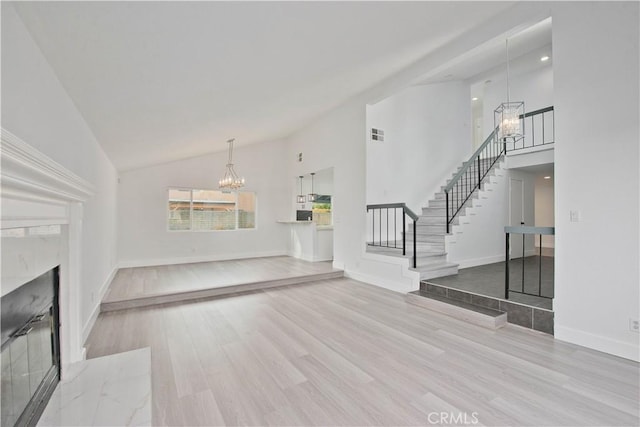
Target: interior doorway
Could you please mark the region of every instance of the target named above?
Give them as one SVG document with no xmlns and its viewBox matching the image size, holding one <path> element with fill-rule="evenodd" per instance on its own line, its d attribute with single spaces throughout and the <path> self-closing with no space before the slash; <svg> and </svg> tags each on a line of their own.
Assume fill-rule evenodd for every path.
<svg viewBox="0 0 640 427">
<path fill-rule="evenodd" d="M 524 181 L 519 179 L 510 178 L 509 192 L 509 213 L 509 225 L 511 226 L 526 225 L 524 219 Z M 510 237 L 510 259 L 524 257 L 523 235 L 521 234 L 512 233 Z"/>
</svg>

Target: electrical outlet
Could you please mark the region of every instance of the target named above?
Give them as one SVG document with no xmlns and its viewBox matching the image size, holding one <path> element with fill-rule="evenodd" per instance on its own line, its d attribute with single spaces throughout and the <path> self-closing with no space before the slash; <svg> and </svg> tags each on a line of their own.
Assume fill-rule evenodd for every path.
<svg viewBox="0 0 640 427">
<path fill-rule="evenodd" d="M 634 319 L 630 318 L 629 321 L 629 330 L 633 332 L 639 333 L 640 331 L 640 323 L 638 319 Z"/>
</svg>

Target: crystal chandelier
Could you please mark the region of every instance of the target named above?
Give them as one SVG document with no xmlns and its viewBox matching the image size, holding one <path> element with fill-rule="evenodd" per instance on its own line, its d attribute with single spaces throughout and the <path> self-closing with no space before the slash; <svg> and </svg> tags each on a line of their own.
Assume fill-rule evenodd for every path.
<svg viewBox="0 0 640 427">
<path fill-rule="evenodd" d="M 308 194 L 307 200 L 310 202 L 315 202 L 317 198 L 317 194 L 315 193 L 314 192 L 314 177 L 315 173 L 310 173 L 311 177 L 311 192 L 312 193 Z"/>
<path fill-rule="evenodd" d="M 510 98 L 509 77 L 509 59 L 508 38 L 506 41 L 506 65 L 507 101 L 499 106 L 494 112 L 494 129 L 498 127 L 498 142 L 515 142 L 524 138 L 524 102 L 511 102 Z"/>
<path fill-rule="evenodd" d="M 236 139 L 230 139 L 226 142 L 230 145 L 229 146 L 228 162 L 226 166 L 226 171 L 223 178 L 219 180 L 219 188 L 227 192 L 243 187 L 245 183 L 244 177 L 240 177 L 236 174 L 232 160 L 233 144 Z"/>
</svg>

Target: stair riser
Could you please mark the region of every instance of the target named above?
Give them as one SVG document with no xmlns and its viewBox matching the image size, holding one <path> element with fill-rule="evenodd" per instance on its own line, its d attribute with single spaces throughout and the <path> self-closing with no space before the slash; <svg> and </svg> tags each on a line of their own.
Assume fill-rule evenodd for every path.
<svg viewBox="0 0 640 427">
<path fill-rule="evenodd" d="M 421 216 L 418 223 L 419 225 L 417 226 L 424 225 L 442 225 L 446 223 L 446 219 L 444 216 L 434 217 L 425 216 Z"/>
<path fill-rule="evenodd" d="M 400 244 L 397 248 L 381 246 L 373 246 L 367 245 L 366 251 L 370 253 L 389 254 L 402 254 L 402 247 Z M 422 253 L 428 253 L 424 255 L 426 256 L 430 253 L 443 251 L 444 245 L 441 245 L 441 247 L 435 247 L 429 243 L 417 242 L 417 246 L 416 248 L 419 256 Z M 413 252 L 413 242 L 407 242 L 405 253 L 410 256 Z"/>
<path fill-rule="evenodd" d="M 405 298 L 408 303 L 417 305 L 427 309 L 435 311 L 443 314 L 449 316 L 490 329 L 495 330 L 504 326 L 507 322 L 507 317 L 506 313 L 497 317 L 488 316 L 468 310 L 440 301 L 411 294 L 407 294 Z"/>
<path fill-rule="evenodd" d="M 434 225 L 418 224 L 417 231 L 416 229 L 417 234 L 443 234 L 446 232 L 446 228 L 443 223 L 443 225 Z M 407 232 L 412 235 L 412 229 L 411 229 Z"/>
<path fill-rule="evenodd" d="M 446 262 L 446 254 L 426 258 L 422 258 L 418 257 L 417 260 L 417 268 L 430 266 L 443 263 Z"/>
<path fill-rule="evenodd" d="M 418 243 L 437 244 L 444 244 L 445 240 L 445 233 L 439 234 L 424 234 L 416 233 L 416 240 Z M 409 233 L 406 238 L 406 242 L 413 242 L 413 235 Z"/>
<path fill-rule="evenodd" d="M 422 216 L 445 216 L 446 214 L 446 207 L 425 207 L 427 208 L 422 208 Z"/>
<path fill-rule="evenodd" d="M 446 217 L 420 217 L 420 221 L 418 223 L 418 231 L 421 227 L 434 226 L 445 227 L 446 225 Z M 458 216 L 456 216 L 451 223 L 453 225 L 458 225 L 459 223 Z"/>
<path fill-rule="evenodd" d="M 435 225 L 431 226 L 427 226 L 418 228 L 416 236 L 421 236 L 425 237 L 432 236 L 447 236 L 446 229 L 444 225 Z M 412 236 L 412 231 L 408 231 L 407 237 Z"/>
<path fill-rule="evenodd" d="M 448 276 L 458 274 L 458 267 L 457 266 L 453 267 L 449 267 L 436 270 L 424 271 L 420 273 L 420 279 L 423 280 L 431 279 L 435 278 Z"/>
</svg>

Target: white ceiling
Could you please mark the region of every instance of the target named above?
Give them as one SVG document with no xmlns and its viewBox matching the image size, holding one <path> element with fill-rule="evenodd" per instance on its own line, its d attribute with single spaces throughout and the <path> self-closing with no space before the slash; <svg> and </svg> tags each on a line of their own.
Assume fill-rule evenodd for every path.
<svg viewBox="0 0 640 427">
<path fill-rule="evenodd" d="M 417 84 L 427 84 L 455 80 L 467 80 L 472 84 L 490 79 L 496 80 L 503 79 L 506 72 L 506 39 L 509 43 L 509 55 L 510 75 L 517 75 L 532 71 L 533 69 L 549 65 L 551 61 L 540 63 L 541 54 L 545 54 L 551 57 L 552 29 L 552 21 L 550 17 L 535 24 L 508 35 L 494 39 L 480 45 L 474 49 L 433 71 Z"/>
<path fill-rule="evenodd" d="M 239 145 L 273 140 L 290 134 L 337 105 L 414 62 L 511 6 L 513 2 L 17 2 L 15 8 L 70 96 L 117 168 L 124 170 L 160 163 L 226 149 L 226 139 L 236 137 Z"/>
</svg>

